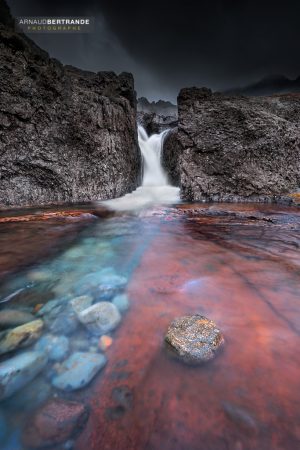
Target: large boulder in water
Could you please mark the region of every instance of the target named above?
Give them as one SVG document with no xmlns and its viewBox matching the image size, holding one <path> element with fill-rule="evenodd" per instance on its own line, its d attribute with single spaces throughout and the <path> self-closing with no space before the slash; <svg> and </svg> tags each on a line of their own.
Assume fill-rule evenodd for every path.
<svg viewBox="0 0 300 450">
<path fill-rule="evenodd" d="M 185 316 L 175 319 L 169 327 L 165 339 L 168 345 L 168 348 L 174 352 L 183 362 L 190 364 L 196 364 L 208 361 L 214 358 L 217 351 L 221 348 L 224 343 L 224 339 L 220 331 L 212 320 L 200 315 L 195 315 L 191 316 Z"/>
<path fill-rule="evenodd" d="M 0 179 L 0 206 L 42 204 L 64 201 L 75 202 L 119 197 L 135 189 L 140 182 L 141 168 L 141 159 L 138 145 L 136 125 L 136 100 L 132 75 L 127 73 L 117 75 L 112 72 L 103 72 L 93 73 L 62 65 L 59 61 L 51 58 L 25 35 L 15 32 L 12 21 L 5 15 L 0 17 L 0 139 L 1 156 Z M 1 0 L 1 5 L 6 4 Z"/>
<path fill-rule="evenodd" d="M 162 158 L 169 174 L 175 173 L 181 188 L 182 198 L 188 200 L 264 200 L 293 191 L 300 185 L 300 95 L 282 95 L 266 97 L 253 97 L 231 96 L 212 92 L 208 89 L 188 88 L 180 91 L 178 98 L 178 129 L 165 139 Z"/>
</svg>

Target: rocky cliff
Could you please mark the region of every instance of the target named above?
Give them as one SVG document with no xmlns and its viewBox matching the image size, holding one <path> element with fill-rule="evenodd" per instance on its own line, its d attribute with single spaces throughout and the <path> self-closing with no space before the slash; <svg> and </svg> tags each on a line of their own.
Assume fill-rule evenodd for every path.
<svg viewBox="0 0 300 450">
<path fill-rule="evenodd" d="M 66 66 L 51 58 L 24 35 L 15 32 L 4 1 L 0 0 L 0 121 L 0 206 L 22 205 L 85 201 L 118 197 L 136 188 L 140 181 L 141 161 L 137 140 L 136 121 L 136 101 L 132 74 L 123 73 L 118 76 L 111 72 L 92 73 Z"/>
<path fill-rule="evenodd" d="M 300 95 L 288 95 L 265 97 L 256 97 L 228 96 L 212 92 L 208 89 L 189 88 L 181 90 L 178 99 L 178 127 L 165 140 L 163 155 L 163 162 L 170 175 L 175 174 L 181 188 L 182 198 L 189 200 L 234 200 L 245 199 L 254 200 L 272 197 L 290 192 L 296 189 L 300 184 Z"/>
<path fill-rule="evenodd" d="M 150 103 L 146 98 L 142 97 L 138 99 L 137 107 L 138 113 L 138 121 L 146 130 L 148 135 L 161 132 L 168 129 L 173 128 L 177 126 L 177 106 L 168 101 L 158 100 L 160 101 Z"/>
</svg>

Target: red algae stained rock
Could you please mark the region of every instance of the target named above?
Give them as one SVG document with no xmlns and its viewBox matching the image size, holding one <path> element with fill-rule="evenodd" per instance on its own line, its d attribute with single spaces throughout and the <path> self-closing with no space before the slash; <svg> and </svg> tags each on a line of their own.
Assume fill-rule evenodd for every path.
<svg viewBox="0 0 300 450">
<path fill-rule="evenodd" d="M 224 343 L 224 339 L 220 331 L 212 320 L 200 315 L 194 315 L 192 316 L 184 316 L 174 320 L 169 327 L 165 339 L 169 347 L 183 362 L 190 364 L 196 364 L 208 361 L 214 358 L 216 353 Z"/>
<path fill-rule="evenodd" d="M 28 422 L 24 429 L 22 440 L 25 447 L 33 449 L 43 448 L 60 444 L 72 437 L 74 437 L 81 432 L 87 421 L 89 413 L 88 409 L 85 405 L 72 401 L 68 401 L 57 398 L 49 400 Z"/>
</svg>

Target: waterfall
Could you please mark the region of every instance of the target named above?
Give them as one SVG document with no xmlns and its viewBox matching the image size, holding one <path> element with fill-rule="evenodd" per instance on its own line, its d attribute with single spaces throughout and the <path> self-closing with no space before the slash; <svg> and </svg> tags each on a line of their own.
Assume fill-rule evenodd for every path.
<svg viewBox="0 0 300 450">
<path fill-rule="evenodd" d="M 159 134 L 154 134 L 149 137 L 143 126 L 138 126 L 138 139 L 143 161 L 143 178 L 141 186 L 131 193 L 119 198 L 103 202 L 103 205 L 115 210 L 134 210 L 139 209 L 153 205 L 164 204 L 171 204 L 179 201 L 179 188 L 172 186 L 168 184 L 168 178 L 161 164 L 161 155 L 164 138 L 168 131 L 164 131 Z"/>
</svg>

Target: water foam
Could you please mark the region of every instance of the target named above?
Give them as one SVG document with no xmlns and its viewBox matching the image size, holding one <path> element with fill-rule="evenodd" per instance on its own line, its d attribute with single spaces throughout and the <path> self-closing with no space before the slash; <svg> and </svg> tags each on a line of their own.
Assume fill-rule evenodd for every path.
<svg viewBox="0 0 300 450">
<path fill-rule="evenodd" d="M 161 155 L 164 138 L 168 131 L 164 131 L 159 134 L 154 134 L 149 137 L 143 127 L 139 125 L 138 130 L 139 145 L 143 159 L 143 178 L 142 185 L 134 191 L 122 197 L 102 202 L 105 206 L 117 211 L 128 210 L 135 210 L 140 209 L 154 205 L 178 203 L 179 199 L 179 188 L 172 186 L 168 183 L 168 178 L 161 164 Z"/>
</svg>

